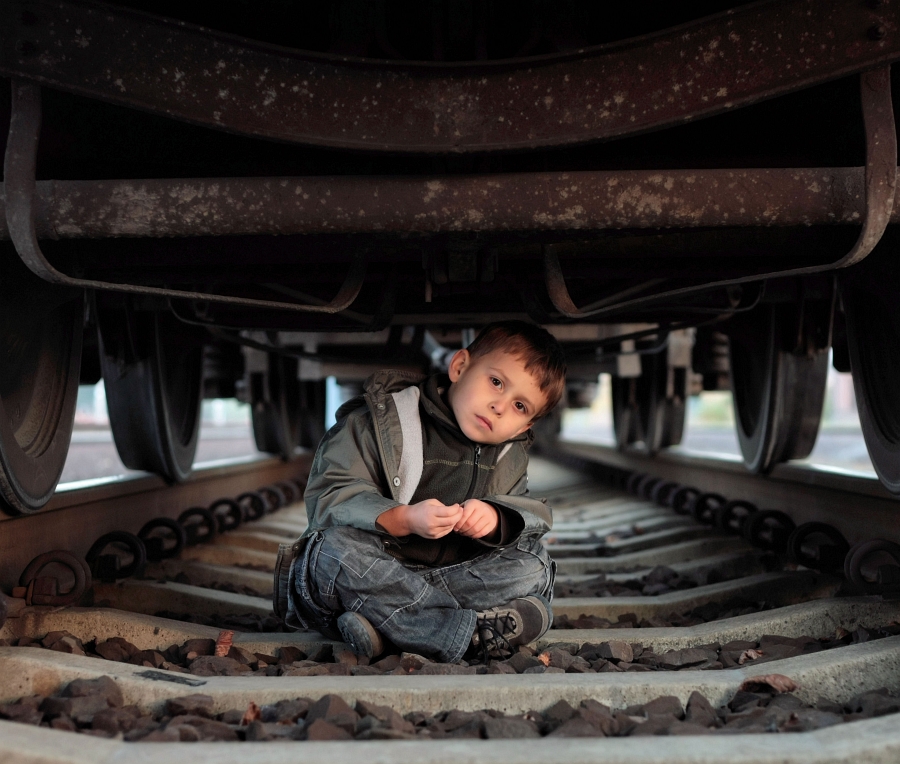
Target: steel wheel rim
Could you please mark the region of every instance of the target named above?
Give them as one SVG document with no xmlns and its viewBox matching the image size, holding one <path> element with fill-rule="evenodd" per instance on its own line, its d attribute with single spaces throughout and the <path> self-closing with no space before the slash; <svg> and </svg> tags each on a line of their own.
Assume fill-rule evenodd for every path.
<svg viewBox="0 0 900 764">
<path fill-rule="evenodd" d="M 73 298 L 48 310 L 44 304 L 28 311 L 29 303 L 34 306 L 38 301 L 17 300 L 3 305 L 5 331 L 3 337 L 3 370 L 0 381 L 0 492 L 14 513 L 30 513 L 41 509 L 53 495 L 64 467 L 73 428 L 81 361 L 83 293 L 77 293 Z M 17 319 L 11 322 L 7 314 L 16 311 Z M 11 323 L 18 331 L 9 329 Z"/>
</svg>

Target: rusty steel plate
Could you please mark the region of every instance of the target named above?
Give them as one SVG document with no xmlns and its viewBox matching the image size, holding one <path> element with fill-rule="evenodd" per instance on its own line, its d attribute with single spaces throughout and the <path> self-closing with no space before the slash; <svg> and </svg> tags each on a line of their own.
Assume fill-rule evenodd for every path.
<svg viewBox="0 0 900 764">
<path fill-rule="evenodd" d="M 314 54 L 258 43 L 179 22 L 84 0 L 8 0 L 0 4 L 0 74 L 32 81 L 77 94 L 231 132 L 302 144 L 381 151 L 431 153 L 493 151 L 572 145 L 639 133 L 718 113 L 900 59 L 898 0 L 867 3 L 856 0 L 767 0 L 644 37 L 561 55 L 489 63 L 457 64 L 398 63 Z"/>
</svg>

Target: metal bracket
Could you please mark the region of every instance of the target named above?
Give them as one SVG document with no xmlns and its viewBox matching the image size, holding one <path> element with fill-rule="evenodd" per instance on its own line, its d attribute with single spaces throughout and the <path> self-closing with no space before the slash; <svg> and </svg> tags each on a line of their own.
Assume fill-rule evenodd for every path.
<svg viewBox="0 0 900 764">
<path fill-rule="evenodd" d="M 602 300 L 603 306 L 579 308 L 575 305 L 568 290 L 555 247 L 549 244 L 544 247 L 545 278 L 549 297 L 558 311 L 568 318 L 583 318 L 646 306 L 664 299 L 694 294 L 723 286 L 761 281 L 766 279 L 803 275 L 847 267 L 862 261 L 880 241 L 890 220 L 893 209 L 897 176 L 897 137 L 892 105 L 890 65 L 861 74 L 861 97 L 866 139 L 865 196 L 866 206 L 862 229 L 855 244 L 847 254 L 830 264 L 717 281 L 699 285 L 670 290 L 644 297 L 609 304 L 608 300 Z M 625 297 L 627 293 L 652 287 L 660 280 L 652 280 L 619 294 Z"/>
<path fill-rule="evenodd" d="M 12 111 L 4 164 L 6 215 L 10 236 L 21 259 L 29 269 L 43 280 L 63 286 L 210 302 L 256 308 L 276 309 L 300 312 L 333 314 L 344 310 L 352 304 L 361 291 L 366 271 L 365 259 L 361 254 L 355 255 L 343 283 L 333 301 L 322 305 L 313 305 L 273 301 L 184 290 L 178 290 L 130 284 L 124 284 L 72 277 L 57 270 L 45 257 L 38 242 L 34 223 L 36 158 L 42 117 L 41 92 L 38 86 L 20 81 L 12 81 Z"/>
</svg>

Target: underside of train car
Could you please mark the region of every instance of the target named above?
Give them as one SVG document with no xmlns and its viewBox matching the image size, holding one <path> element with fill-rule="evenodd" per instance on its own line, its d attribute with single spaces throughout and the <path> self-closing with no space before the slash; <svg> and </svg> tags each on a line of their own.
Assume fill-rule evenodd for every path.
<svg viewBox="0 0 900 764">
<path fill-rule="evenodd" d="M 760 472 L 810 453 L 818 432 L 829 360 L 853 376 L 866 444 L 883 484 L 900 494 L 900 329 L 895 124 L 900 28 L 898 0 L 772 0 L 737 6 L 727 0 L 694 0 L 651 7 L 583 1 L 229 0 L 203 5 L 167 0 L 7 0 L 0 5 L 0 123 L 5 156 L 0 243 L 0 492 L 13 513 L 39 511 L 56 487 L 68 451 L 78 384 L 104 380 L 115 441 L 124 465 L 184 481 L 194 462 L 202 397 L 238 397 L 250 403 L 258 448 L 288 457 L 297 446 L 313 447 L 323 432 L 326 376 L 352 386 L 383 365 L 428 371 L 492 319 L 517 318 L 544 324 L 564 343 L 569 364 L 569 404 L 581 405 L 599 373 L 611 373 L 617 443 L 654 452 L 681 442 L 688 394 L 732 388 L 739 441 L 747 468 Z"/>
</svg>

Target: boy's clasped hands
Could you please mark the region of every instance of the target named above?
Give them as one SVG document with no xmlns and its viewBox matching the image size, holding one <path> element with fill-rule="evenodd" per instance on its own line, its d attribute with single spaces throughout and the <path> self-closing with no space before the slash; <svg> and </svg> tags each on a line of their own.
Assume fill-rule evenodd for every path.
<svg viewBox="0 0 900 764">
<path fill-rule="evenodd" d="M 497 510 L 491 505 L 478 499 L 469 499 L 461 504 L 445 505 L 437 499 L 427 499 L 412 505 L 399 505 L 381 514 L 378 518 L 378 524 L 390 534 L 398 537 L 415 534 L 424 538 L 435 539 L 440 538 L 454 531 L 469 538 L 482 538 L 492 535 L 498 529 L 499 519 Z"/>
</svg>

